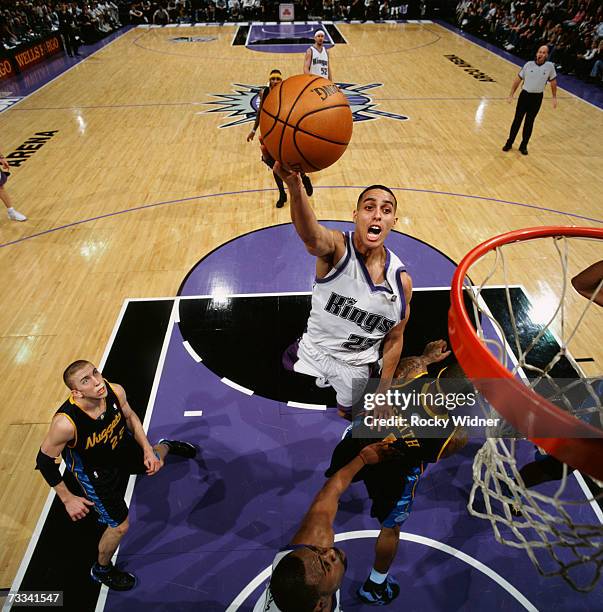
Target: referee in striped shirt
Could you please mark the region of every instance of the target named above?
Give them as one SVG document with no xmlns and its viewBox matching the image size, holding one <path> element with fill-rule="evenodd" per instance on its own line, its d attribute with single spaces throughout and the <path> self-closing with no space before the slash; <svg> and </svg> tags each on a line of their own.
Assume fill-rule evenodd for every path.
<svg viewBox="0 0 603 612">
<path fill-rule="evenodd" d="M 523 120 L 524 121 L 521 144 L 518 150 L 524 155 L 528 155 L 527 145 L 531 135 L 535 118 L 539 111 L 543 97 L 543 91 L 548 81 L 551 86 L 553 108 L 557 108 L 557 86 L 555 66 L 552 62 L 547 61 L 548 55 L 548 46 L 542 46 L 537 50 L 536 61 L 528 61 L 518 74 L 513 83 L 508 100 L 509 104 L 522 80 L 524 85 L 518 99 L 514 120 L 511 127 L 508 139 L 502 149 L 505 153 L 511 149 Z"/>
</svg>

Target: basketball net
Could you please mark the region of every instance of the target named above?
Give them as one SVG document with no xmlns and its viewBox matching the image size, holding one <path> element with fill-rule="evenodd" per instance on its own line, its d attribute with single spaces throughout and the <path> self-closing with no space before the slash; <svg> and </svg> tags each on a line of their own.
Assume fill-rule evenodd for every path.
<svg viewBox="0 0 603 612">
<path fill-rule="evenodd" d="M 495 244 L 474 255 L 485 243 L 467 255 L 469 265 L 460 264 L 454 279 L 450 323 L 451 343 L 461 365 L 480 391 L 478 380 L 489 369 L 482 364 L 494 359 L 511 373 L 509 378 L 520 380 L 529 392 L 496 404 L 499 415 L 492 406 L 494 399 L 484 390 L 483 410 L 488 417 L 501 417 L 501 426 L 488 432 L 489 436 L 474 458 L 473 481 L 468 507 L 471 515 L 490 521 L 497 542 L 525 551 L 542 576 L 562 576 L 576 591 L 591 591 L 599 579 L 603 562 L 603 514 L 598 504 L 603 493 L 591 493 L 581 474 L 565 463 L 560 466 L 561 477 L 541 485 L 528 486 L 519 470 L 534 458 L 535 445 L 520 434 L 529 434 L 531 420 L 524 415 L 532 409 L 536 420 L 556 419 L 554 413 L 542 414 L 550 403 L 567 414 L 559 416 L 559 423 L 570 414 L 573 419 L 586 421 L 602 435 L 603 411 L 601 393 L 596 381 L 586 378 L 571 356 L 570 347 L 579 336 L 583 346 L 589 334 L 591 344 L 603 345 L 602 308 L 575 293 L 571 285 L 571 276 L 568 272 L 572 247 L 588 265 L 602 258 L 603 230 L 585 229 L 589 236 L 569 237 L 565 231 L 581 228 L 548 228 L 557 232 L 524 230 L 492 239 Z M 552 256 L 559 266 L 548 270 L 555 280 L 552 285 L 556 294 L 550 302 L 549 313 L 534 325 L 528 324 L 521 317 L 510 282 L 537 276 L 533 268 L 526 271 L 525 262 L 550 261 Z M 483 295 L 495 283 L 504 293 L 504 325 L 492 315 Z M 564 357 L 574 366 L 579 378 L 560 381 L 551 371 Z M 531 439 L 554 454 L 557 447 L 577 445 L 586 441 L 546 439 L 532 434 Z M 471 332 L 460 329 L 458 312 L 464 310 L 463 293 L 468 297 L 475 324 Z M 543 362 L 541 349 L 543 338 L 550 345 L 551 336 L 558 342 L 559 350 Z M 586 448 L 592 454 L 582 465 L 602 465 L 601 445 Z M 524 257 L 506 258 L 507 249 L 526 249 Z M 573 394 L 578 386 L 586 399 L 577 405 Z M 531 396 L 544 405 L 536 410 L 529 404 Z M 478 338 L 472 355 L 468 355 L 467 344 Z M 600 326 L 588 327 L 590 317 L 598 321 Z M 472 277 L 485 279 L 477 284 L 469 279 L 469 267 Z M 544 403 L 540 394 L 544 384 L 547 391 Z M 454 286 L 461 288 L 458 297 L 454 297 Z M 542 460 L 547 456 L 537 451 L 536 456 Z M 595 445 L 603 440 L 587 440 Z"/>
</svg>

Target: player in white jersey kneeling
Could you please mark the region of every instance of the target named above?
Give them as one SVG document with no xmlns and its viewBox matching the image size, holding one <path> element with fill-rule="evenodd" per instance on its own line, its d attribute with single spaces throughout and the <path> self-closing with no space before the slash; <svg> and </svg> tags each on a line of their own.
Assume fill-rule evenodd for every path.
<svg viewBox="0 0 603 612">
<path fill-rule="evenodd" d="M 382 355 L 382 364 L 378 394 L 388 390 L 402 351 L 404 329 L 409 318 L 412 282 L 401 261 L 384 246 L 384 241 L 396 222 L 397 201 L 392 191 L 383 185 L 372 185 L 361 192 L 353 213 L 354 231 L 345 233 L 327 228 L 319 224 L 304 192 L 299 174 L 285 169 L 277 162 L 273 170 L 287 183 L 291 199 L 291 219 L 308 252 L 316 257 L 316 277 L 312 295 L 312 307 L 306 331 L 300 340 L 288 348 L 283 358 L 285 368 L 316 377 L 318 386 L 329 385 L 335 390 L 341 416 L 350 418 L 352 405 L 364 390 L 363 381 L 368 381 Z"/>
</svg>

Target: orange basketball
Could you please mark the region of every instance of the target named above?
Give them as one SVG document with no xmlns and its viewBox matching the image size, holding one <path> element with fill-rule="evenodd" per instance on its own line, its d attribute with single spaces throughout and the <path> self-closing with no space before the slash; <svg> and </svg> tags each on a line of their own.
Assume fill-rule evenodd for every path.
<svg viewBox="0 0 603 612">
<path fill-rule="evenodd" d="M 299 75 L 288 78 L 272 89 L 263 103 L 260 118 L 260 130 L 263 143 L 273 158 L 294 171 L 313 172 L 323 169 L 331 165 L 343 155 L 351 138 L 353 122 L 351 110 L 346 97 L 330 80 L 314 75 Z"/>
</svg>

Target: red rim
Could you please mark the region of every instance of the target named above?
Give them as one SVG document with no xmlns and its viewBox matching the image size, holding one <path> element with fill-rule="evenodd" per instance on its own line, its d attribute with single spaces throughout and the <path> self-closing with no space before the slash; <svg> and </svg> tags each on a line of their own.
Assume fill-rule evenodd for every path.
<svg viewBox="0 0 603 612">
<path fill-rule="evenodd" d="M 485 254 L 500 246 L 514 242 L 557 236 L 590 238 L 603 240 L 603 228 L 567 227 L 550 226 L 523 229 L 510 232 L 494 237 L 475 247 L 465 256 L 456 269 L 451 288 L 451 304 L 448 320 L 451 345 L 458 360 L 468 377 L 475 381 L 496 379 L 497 383 L 494 390 L 490 384 L 481 389 L 494 407 L 517 430 L 527 435 L 529 439 L 549 453 L 570 466 L 603 481 L 603 431 L 589 425 L 566 412 L 531 390 L 515 377 L 480 341 L 464 304 L 463 295 L 463 282 L 470 267 Z M 561 426 L 569 437 L 543 438 L 530 436 L 530 431 L 541 431 L 553 423 L 558 431 Z"/>
</svg>

